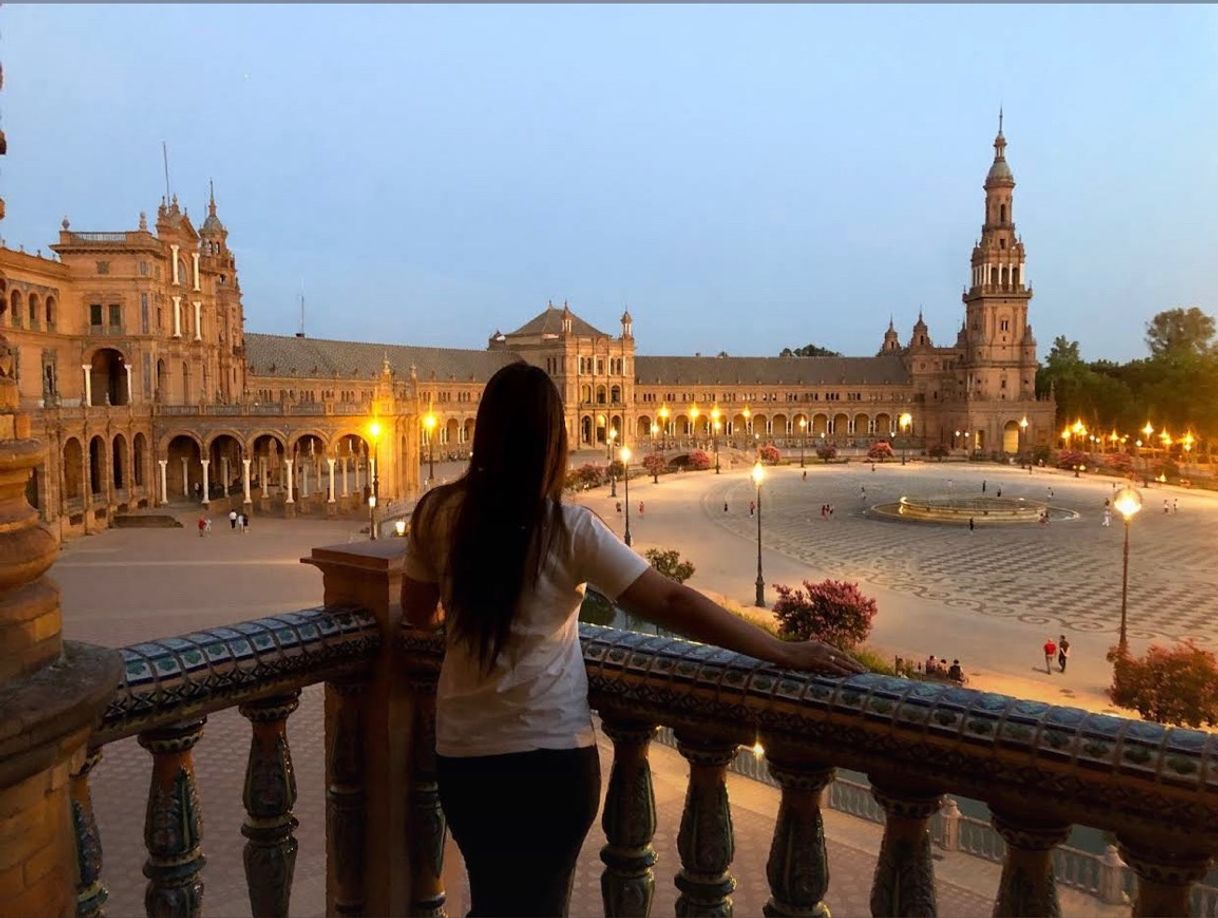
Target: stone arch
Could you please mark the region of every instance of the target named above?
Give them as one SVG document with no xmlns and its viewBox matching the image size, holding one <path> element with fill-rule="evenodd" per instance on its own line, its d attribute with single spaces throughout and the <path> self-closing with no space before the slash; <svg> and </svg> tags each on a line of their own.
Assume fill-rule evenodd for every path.
<svg viewBox="0 0 1218 918">
<path fill-rule="evenodd" d="M 854 433 L 860 436 L 868 434 L 872 432 L 870 428 L 870 417 L 864 413 L 857 413 L 854 419 Z"/>
<path fill-rule="evenodd" d="M 104 439 L 99 435 L 94 435 L 89 441 L 89 485 L 88 490 L 91 498 L 96 498 L 105 494 L 107 449 Z"/>
<path fill-rule="evenodd" d="M 600 405 L 606 404 L 607 398 L 605 386 L 601 385 L 596 387 L 596 403 Z"/>
<path fill-rule="evenodd" d="M 248 441 L 251 461 L 251 488 L 261 489 L 263 498 L 269 494 L 272 487 L 277 488 L 281 486 L 284 479 L 282 460 L 286 454 L 287 435 L 280 431 L 262 429 L 251 434 Z"/>
<path fill-rule="evenodd" d="M 771 433 L 775 435 L 786 435 L 790 432 L 788 419 L 786 415 L 781 413 L 773 416 L 771 423 Z"/>
<path fill-rule="evenodd" d="M 329 446 L 329 437 L 319 429 L 307 428 L 293 431 L 288 435 L 289 445 L 288 452 L 307 452 L 310 444 L 312 442 L 314 454 L 324 454 Z M 366 438 L 362 437 L 367 443 Z"/>
<path fill-rule="evenodd" d="M 472 443 L 474 438 L 476 422 L 474 418 L 467 418 L 464 422 L 464 431 L 463 435 L 465 443 Z"/>
<path fill-rule="evenodd" d="M 581 402 L 586 403 L 590 403 L 592 400 L 592 388 L 588 383 L 581 386 L 580 394 Z"/>
<path fill-rule="evenodd" d="M 604 444 L 607 442 L 608 420 L 604 414 L 597 414 L 594 419 L 595 444 Z"/>
<path fill-rule="evenodd" d="M 112 347 L 102 347 L 93 352 L 90 358 L 90 371 L 91 405 L 96 406 L 109 405 L 120 406 L 129 404 L 127 361 L 122 352 Z"/>
<path fill-rule="evenodd" d="M 9 301 L 10 323 L 14 326 L 19 326 L 22 321 L 22 296 L 19 290 L 13 289 L 10 294 Z"/>
<path fill-rule="evenodd" d="M 617 385 L 610 386 L 610 403 L 616 405 L 621 403 L 621 387 Z"/>
<path fill-rule="evenodd" d="M 810 423 L 806 414 L 802 412 L 794 414 L 791 420 L 791 430 L 794 435 L 801 436 L 806 436 L 810 431 Z"/>
<path fill-rule="evenodd" d="M 593 420 L 591 415 L 582 415 L 580 422 L 580 445 L 591 445 L 593 434 Z"/>
<path fill-rule="evenodd" d="M 441 443 L 450 447 L 459 443 L 460 427 L 460 423 L 458 419 L 454 417 L 450 417 L 444 426 L 441 431 Z"/>
<path fill-rule="evenodd" d="M 1003 427 L 1002 452 L 1012 454 L 1018 454 L 1020 447 L 1020 428 L 1018 422 L 1014 420 L 1008 420 Z"/>
<path fill-rule="evenodd" d="M 196 496 L 195 485 L 202 485 L 202 471 L 201 460 L 204 455 L 200 439 L 192 432 L 183 432 L 168 435 L 162 440 L 165 444 L 164 453 L 167 462 L 166 473 L 168 496 L 190 499 Z"/>
<path fill-rule="evenodd" d="M 113 488 L 120 490 L 129 486 L 128 478 L 129 474 L 127 455 L 127 443 L 126 438 L 121 432 L 113 437 L 111 455 L 111 468 Z"/>
<path fill-rule="evenodd" d="M 56 317 L 57 301 L 55 295 L 47 295 L 44 301 L 45 324 L 47 328 L 53 327 L 56 323 Z"/>
<path fill-rule="evenodd" d="M 167 455 L 171 442 L 180 437 L 188 439 L 194 443 L 196 450 L 200 456 L 203 454 L 203 443 L 199 435 L 193 431 L 179 428 L 168 432 L 161 437 L 159 443 L 159 453 Z"/>
<path fill-rule="evenodd" d="M 849 417 L 846 413 L 838 412 L 833 419 L 833 434 L 838 437 L 846 435 L 849 428 Z"/>
<path fill-rule="evenodd" d="M 241 491 L 241 461 L 245 453 L 243 439 L 237 432 L 229 430 L 215 431 L 208 437 L 206 451 L 210 463 L 209 474 L 209 483 L 212 488 L 218 490 L 222 496 L 227 496 L 230 490 Z"/>
<path fill-rule="evenodd" d="M 140 487 L 145 486 L 147 479 L 147 445 L 145 435 L 140 432 L 135 434 L 133 441 L 132 478 L 135 486 Z"/>
<path fill-rule="evenodd" d="M 890 436 L 893 431 L 893 424 L 891 416 L 887 413 L 878 413 L 875 419 L 875 429 L 876 433 L 884 436 Z"/>
<path fill-rule="evenodd" d="M 64 500 L 78 500 L 83 497 L 84 475 L 84 462 L 82 446 L 79 440 L 74 437 L 70 437 L 63 443 L 63 466 Z"/>
<path fill-rule="evenodd" d="M 751 419 L 753 436 L 756 441 L 759 438 L 769 433 L 769 419 L 767 415 L 763 413 L 754 413 Z"/>
<path fill-rule="evenodd" d="M 34 292 L 30 292 L 27 298 L 27 307 L 28 327 L 32 329 L 37 328 L 41 321 L 41 303 L 39 295 Z"/>
<path fill-rule="evenodd" d="M 828 427 L 829 419 L 827 415 L 823 413 L 818 413 L 813 416 L 811 424 L 811 432 L 816 436 L 825 436 L 828 432 Z"/>
<path fill-rule="evenodd" d="M 651 430 L 651 419 L 647 416 L 638 416 L 636 423 L 636 441 L 639 442 L 646 438 L 653 438 L 653 434 Z"/>
</svg>

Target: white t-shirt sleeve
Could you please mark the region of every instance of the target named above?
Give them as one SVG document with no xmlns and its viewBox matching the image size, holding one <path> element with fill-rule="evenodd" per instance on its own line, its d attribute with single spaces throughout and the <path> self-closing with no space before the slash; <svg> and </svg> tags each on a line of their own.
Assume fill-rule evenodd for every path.
<svg viewBox="0 0 1218 918">
<path fill-rule="evenodd" d="M 434 564 L 429 554 L 420 542 L 417 535 L 417 528 L 412 526 L 408 535 L 403 573 L 409 578 L 420 583 L 439 583 L 439 574 L 434 569 Z"/>
<path fill-rule="evenodd" d="M 648 569 L 649 563 L 620 540 L 594 512 L 581 507 L 578 522 L 573 531 L 575 576 L 582 582 L 588 582 L 608 598 L 614 601 Z"/>
</svg>

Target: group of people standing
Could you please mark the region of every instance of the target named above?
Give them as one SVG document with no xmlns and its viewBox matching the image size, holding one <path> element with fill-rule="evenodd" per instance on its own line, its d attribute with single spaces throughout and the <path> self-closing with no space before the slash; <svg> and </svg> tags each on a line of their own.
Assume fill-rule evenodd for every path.
<svg viewBox="0 0 1218 918">
<path fill-rule="evenodd" d="M 1060 673 L 1065 672 L 1070 650 L 1070 643 L 1063 633 L 1056 642 L 1049 636 L 1043 647 L 1047 675 L 1051 673 L 1051 666 L 1055 656 L 1058 663 Z"/>
</svg>

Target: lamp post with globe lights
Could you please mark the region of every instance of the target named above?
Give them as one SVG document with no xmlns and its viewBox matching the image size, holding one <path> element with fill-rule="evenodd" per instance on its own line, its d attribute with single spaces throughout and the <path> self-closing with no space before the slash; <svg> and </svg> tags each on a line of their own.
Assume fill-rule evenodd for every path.
<svg viewBox="0 0 1218 918">
<path fill-rule="evenodd" d="M 902 433 L 902 465 L 905 465 L 907 460 L 908 434 L 909 429 L 912 423 L 912 417 L 910 413 L 904 412 L 899 417 L 898 421 L 899 427 Z"/>
<path fill-rule="evenodd" d="M 742 411 L 742 415 L 745 421 L 745 429 L 746 439 L 752 436 L 751 409 L 747 403 Z"/>
<path fill-rule="evenodd" d="M 378 535 L 376 521 L 376 511 L 379 495 L 379 441 L 382 431 L 382 427 L 376 419 L 369 424 L 368 432 L 373 445 L 372 476 L 372 492 L 369 498 L 370 532 L 370 540 L 378 540 Z"/>
<path fill-rule="evenodd" d="M 805 468 L 805 455 L 806 437 L 807 417 L 801 417 L 799 422 L 800 432 L 800 467 Z"/>
<path fill-rule="evenodd" d="M 617 438 L 617 431 L 611 428 L 606 435 L 607 443 L 607 458 L 612 462 L 612 453 L 614 446 L 614 442 Z M 616 477 L 613 473 L 612 465 L 609 470 L 611 482 L 611 497 L 616 497 Z"/>
<path fill-rule="evenodd" d="M 662 404 L 658 414 L 661 420 L 661 449 L 666 451 L 667 445 L 666 439 L 668 434 L 668 421 L 670 414 L 669 410 L 666 404 Z"/>
<path fill-rule="evenodd" d="M 754 465 L 751 473 L 751 477 L 756 487 L 757 548 L 757 575 L 755 583 L 756 588 L 755 605 L 760 608 L 765 608 L 764 581 L 762 570 L 762 537 L 761 522 L 762 510 L 761 487 L 765 474 L 764 468 L 761 462 L 757 461 Z"/>
<path fill-rule="evenodd" d="M 715 470 L 716 474 L 720 474 L 720 462 L 719 455 L 718 436 L 720 428 L 720 411 L 716 403 L 712 408 L 711 412 L 713 445 L 715 460 Z"/>
<path fill-rule="evenodd" d="M 428 480 L 428 487 L 431 487 L 434 482 L 434 434 L 439 420 L 430 408 L 423 418 L 423 425 L 426 432 L 428 448 L 429 473 Z"/>
<path fill-rule="evenodd" d="M 701 413 L 696 403 L 691 405 L 688 431 L 693 441 L 692 445 L 696 448 L 698 446 L 697 439 L 697 422 Z"/>
<path fill-rule="evenodd" d="M 1113 500 L 1113 504 L 1124 520 L 1122 588 L 1118 651 L 1123 656 L 1127 651 L 1127 588 L 1128 578 L 1130 521 L 1142 507 L 1142 499 L 1140 493 L 1132 487 L 1123 487 Z"/>
<path fill-rule="evenodd" d="M 1026 448 L 1026 433 L 1029 423 L 1025 414 L 1021 418 L 1018 424 L 1020 430 L 1019 445 L 1020 461 L 1022 466 L 1024 460 L 1024 456 Z"/>
<path fill-rule="evenodd" d="M 629 464 L 632 454 L 630 448 L 623 444 L 619 450 L 620 459 L 623 465 L 623 473 L 625 508 L 625 518 L 624 541 L 627 546 L 632 545 L 632 538 L 630 528 L 629 470 Z"/>
</svg>

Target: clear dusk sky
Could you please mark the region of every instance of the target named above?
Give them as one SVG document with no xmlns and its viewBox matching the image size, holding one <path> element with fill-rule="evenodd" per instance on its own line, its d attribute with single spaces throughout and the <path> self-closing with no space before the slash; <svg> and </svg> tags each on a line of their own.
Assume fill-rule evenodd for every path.
<svg viewBox="0 0 1218 918">
<path fill-rule="evenodd" d="M 294 333 L 303 279 L 309 336 L 480 348 L 494 329 L 512 330 L 554 299 L 610 333 L 628 303 L 641 353 L 770 354 L 811 341 L 851 354 L 875 353 L 891 312 L 904 340 L 922 305 L 936 343 L 954 342 L 1001 102 L 1015 180 L 1015 218 L 1028 250 L 1034 326 L 1043 356 L 1057 333 L 1082 340 L 1085 357 L 1140 356 L 1145 321 L 1159 309 L 1190 304 L 1218 313 L 1218 8 L 1211 6 L 240 6 L 4 6 L 0 12 L 1 116 L 10 147 L 0 177 L 9 212 L 0 230 L 10 247 L 46 248 L 66 214 L 76 230 L 134 229 L 141 209 L 153 216 L 164 187 L 160 141 L 169 142 L 171 185 L 198 224 L 204 217 L 210 177 L 238 259 L 248 331 Z"/>
</svg>

